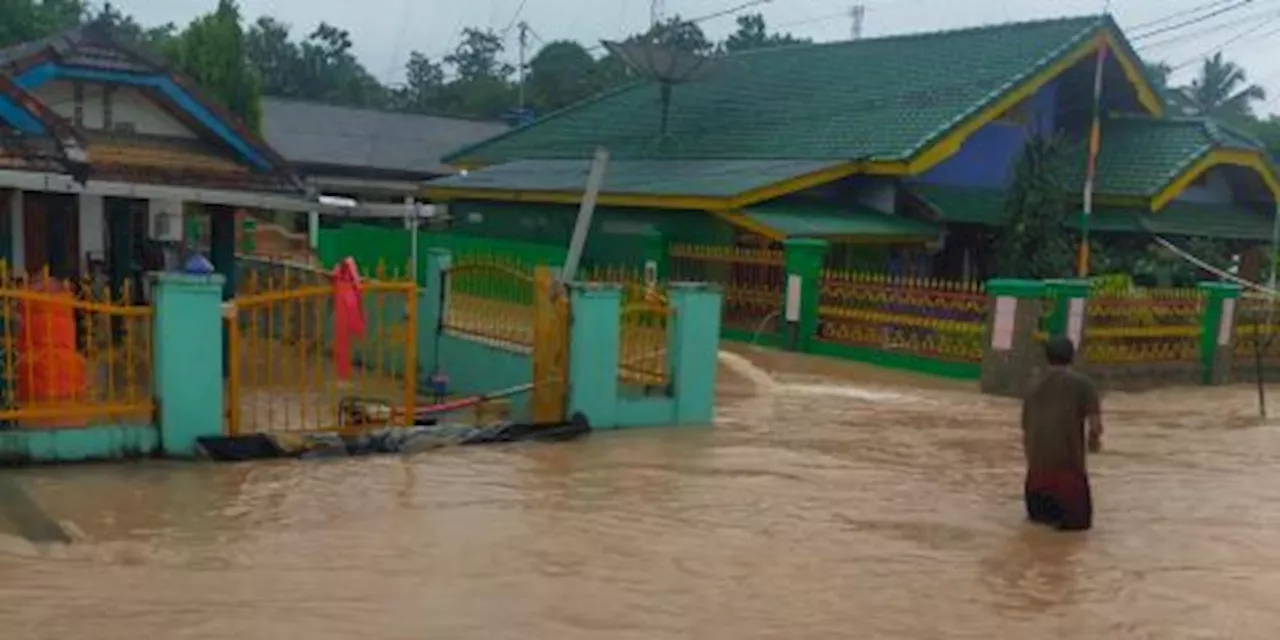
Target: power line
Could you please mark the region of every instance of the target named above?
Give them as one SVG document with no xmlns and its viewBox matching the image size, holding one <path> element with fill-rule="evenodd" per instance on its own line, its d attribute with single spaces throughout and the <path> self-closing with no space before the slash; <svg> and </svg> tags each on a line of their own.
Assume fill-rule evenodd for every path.
<svg viewBox="0 0 1280 640">
<path fill-rule="evenodd" d="M 1210 34 L 1230 29 L 1238 26 L 1250 24 L 1265 16 L 1273 15 L 1274 10 L 1264 10 L 1243 16 L 1237 19 L 1213 25 L 1185 34 L 1176 35 L 1163 39 L 1139 45 L 1135 48 L 1145 51 L 1174 44 L 1189 42 Z"/>
<path fill-rule="evenodd" d="M 1251 4 L 1255 0 L 1237 0 L 1231 4 L 1219 8 L 1209 13 L 1171 25 L 1163 27 L 1147 32 L 1138 34 L 1130 38 L 1131 42 L 1144 39 L 1197 24 L 1212 18 Z"/>
<path fill-rule="evenodd" d="M 1198 62 L 1223 51 L 1229 46 L 1266 27 L 1280 17 L 1280 14 L 1273 14 L 1273 15 L 1232 37 L 1220 44 L 1196 56 L 1169 68 L 1173 71 L 1176 71 L 1190 65 Z"/>
<path fill-rule="evenodd" d="M 516 27 L 525 8 L 528 0 L 520 0 L 518 5 L 507 25 L 501 32 L 501 38 L 505 40 L 514 28 Z"/>
<path fill-rule="evenodd" d="M 1199 5 L 1195 7 L 1170 14 L 1163 17 L 1130 27 L 1131 30 L 1137 31 L 1162 24 L 1180 17 L 1234 2 L 1236 0 L 1215 0 L 1215 1 Z"/>
</svg>

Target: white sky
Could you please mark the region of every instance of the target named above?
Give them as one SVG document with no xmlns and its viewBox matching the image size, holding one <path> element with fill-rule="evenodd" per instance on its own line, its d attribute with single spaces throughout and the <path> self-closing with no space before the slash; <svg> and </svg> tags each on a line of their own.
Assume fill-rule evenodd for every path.
<svg viewBox="0 0 1280 640">
<path fill-rule="evenodd" d="M 463 26 L 489 27 L 502 31 L 517 18 L 527 21 L 541 41 L 572 38 L 591 45 L 604 38 L 618 38 L 648 27 L 651 0 L 344 0 L 240 0 L 242 10 L 251 21 L 264 13 L 291 25 L 299 37 L 323 20 L 350 31 L 357 54 L 370 71 L 384 80 L 398 80 L 410 51 L 417 50 L 435 58 L 449 51 Z M 1101 12 L 1106 5 L 1132 38 L 1143 23 L 1206 4 L 1211 0 L 1046 0 L 861 0 L 866 6 L 864 37 Z M 1268 89 L 1267 112 L 1280 108 L 1280 56 L 1274 55 L 1280 43 L 1280 0 L 1251 0 L 1248 5 L 1195 25 L 1134 42 L 1142 56 L 1181 66 L 1174 79 L 1181 82 L 1194 74 L 1200 58 L 1223 47 L 1224 55 L 1246 68 L 1251 81 Z M 775 0 L 746 10 L 763 12 L 770 27 L 821 41 L 848 39 L 851 27 L 850 7 L 859 0 Z M 147 24 L 171 21 L 182 24 L 213 7 L 217 0 L 111 0 L 114 5 Z M 665 14 L 694 18 L 733 8 L 750 0 L 665 0 Z M 734 29 L 732 15 L 701 23 L 708 35 L 717 40 Z M 508 37 L 509 57 L 515 59 L 516 38 L 513 32 Z"/>
</svg>

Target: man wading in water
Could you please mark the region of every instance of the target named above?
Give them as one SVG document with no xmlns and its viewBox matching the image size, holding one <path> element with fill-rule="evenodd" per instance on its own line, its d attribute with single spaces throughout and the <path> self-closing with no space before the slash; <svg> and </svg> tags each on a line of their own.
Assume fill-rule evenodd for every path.
<svg viewBox="0 0 1280 640">
<path fill-rule="evenodd" d="M 1064 530 L 1083 531 L 1092 527 L 1092 505 L 1086 465 L 1086 446 L 1091 453 L 1100 450 L 1103 427 L 1097 390 L 1089 379 L 1072 368 L 1075 352 L 1074 344 L 1064 336 L 1048 340 L 1045 350 L 1050 369 L 1024 400 L 1021 422 L 1027 466 L 1025 485 L 1025 501 L 1029 519 Z"/>
</svg>

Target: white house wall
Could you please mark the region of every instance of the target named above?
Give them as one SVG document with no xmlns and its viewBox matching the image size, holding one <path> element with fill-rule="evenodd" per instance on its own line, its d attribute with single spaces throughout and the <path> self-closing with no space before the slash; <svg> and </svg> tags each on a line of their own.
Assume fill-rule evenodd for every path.
<svg viewBox="0 0 1280 640">
<path fill-rule="evenodd" d="M 107 85 L 84 82 L 82 94 L 81 126 L 90 131 L 100 131 L 104 129 L 107 109 L 105 96 L 110 86 L 111 118 L 114 127 L 131 126 L 133 132 L 145 135 L 193 139 L 197 135 L 177 119 L 155 104 L 136 88 L 118 85 Z M 58 80 L 46 83 L 36 88 L 33 93 L 54 111 L 71 122 L 75 122 L 76 110 L 75 82 Z"/>
</svg>

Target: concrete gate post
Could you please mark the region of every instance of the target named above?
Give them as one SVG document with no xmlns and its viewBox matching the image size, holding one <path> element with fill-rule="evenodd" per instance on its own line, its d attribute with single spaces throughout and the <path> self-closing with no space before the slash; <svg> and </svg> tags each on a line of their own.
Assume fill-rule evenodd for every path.
<svg viewBox="0 0 1280 640">
<path fill-rule="evenodd" d="M 1234 350 L 1236 339 L 1235 325 L 1241 286 L 1233 284 L 1218 282 L 1203 282 L 1198 287 L 1205 297 L 1202 319 L 1200 350 L 1202 369 L 1202 383 L 1208 385 L 1221 385 L 1231 382 L 1234 363 Z"/>
<path fill-rule="evenodd" d="M 998 279 L 987 282 L 988 304 L 987 325 L 984 331 L 983 355 L 980 382 L 982 393 L 1021 398 L 1038 374 L 1043 359 L 1035 335 L 1039 328 L 1045 302 L 1046 285 L 1040 281 L 1008 279 Z"/>
</svg>

